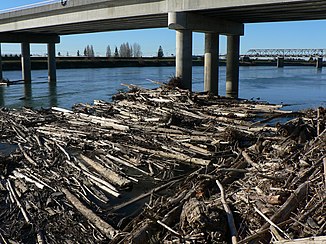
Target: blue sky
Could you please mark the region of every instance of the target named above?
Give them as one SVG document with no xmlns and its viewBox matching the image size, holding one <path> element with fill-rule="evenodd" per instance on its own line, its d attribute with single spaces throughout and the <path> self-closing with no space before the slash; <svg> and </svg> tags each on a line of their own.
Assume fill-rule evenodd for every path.
<svg viewBox="0 0 326 244">
<path fill-rule="evenodd" d="M 241 54 L 245 54 L 250 48 L 326 48 L 326 21 L 303 21 L 298 22 L 289 22 L 271 23 L 249 24 L 245 24 L 245 34 L 241 39 Z M 175 53 L 175 31 L 166 29 L 154 29 L 110 32 L 65 36 L 61 37 L 61 43 L 57 45 L 57 51 L 63 54 L 76 55 L 77 50 L 83 51 L 85 45 L 93 45 L 96 55 L 105 55 L 106 45 L 110 45 L 113 50 L 115 46 L 119 47 L 121 43 L 127 42 L 132 43 L 138 43 L 141 45 L 143 56 L 154 56 L 159 46 L 163 47 L 165 57 Z M 41 2 L 40 0 L 1 0 L 0 10 L 19 6 Z M 200 33 L 193 33 L 193 54 L 198 55 L 203 54 L 204 46 L 204 34 Z M 20 48 L 19 44 L 2 44 L 2 53 L 20 53 Z M 42 54 L 46 53 L 46 46 L 41 44 L 31 44 L 31 54 Z M 224 55 L 226 48 L 226 38 L 221 35 L 220 42 L 220 53 Z"/>
</svg>

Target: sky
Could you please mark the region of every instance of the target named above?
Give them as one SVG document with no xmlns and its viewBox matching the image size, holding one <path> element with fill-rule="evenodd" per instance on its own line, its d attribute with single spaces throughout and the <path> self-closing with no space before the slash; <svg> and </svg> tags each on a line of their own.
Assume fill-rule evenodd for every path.
<svg viewBox="0 0 326 244">
<path fill-rule="evenodd" d="M 320 21 L 310 21 L 288 22 L 249 24 L 245 24 L 245 35 L 241 37 L 241 42 L 240 53 L 244 54 L 251 48 L 326 48 L 326 20 Z M 136 43 L 140 44 L 143 56 L 155 56 L 160 45 L 162 46 L 165 56 L 170 56 L 175 54 L 175 31 L 165 28 L 155 29 L 106 32 L 77 35 L 61 36 L 61 43 L 56 46 L 58 52 L 64 55 L 69 54 L 70 56 L 76 55 L 78 50 L 82 53 L 84 49 L 87 45 L 93 45 L 96 56 L 105 55 L 107 45 L 110 45 L 112 51 L 123 43 L 127 42 L 130 44 Z M 43 2 L 39 0 L 0 0 L 0 10 L 36 3 Z M 193 55 L 202 55 L 204 51 L 204 33 L 193 33 Z M 21 45 L 2 43 L 2 54 L 19 54 Z M 31 55 L 44 55 L 46 52 L 46 45 L 42 44 L 31 44 Z M 226 54 L 226 36 L 220 36 L 220 54 Z"/>
</svg>

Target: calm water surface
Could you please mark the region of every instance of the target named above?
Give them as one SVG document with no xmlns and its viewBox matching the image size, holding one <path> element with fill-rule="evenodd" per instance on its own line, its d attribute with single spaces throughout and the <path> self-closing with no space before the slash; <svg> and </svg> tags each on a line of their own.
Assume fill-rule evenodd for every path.
<svg viewBox="0 0 326 244">
<path fill-rule="evenodd" d="M 175 67 L 146 67 L 142 68 L 134 67 L 128 68 L 77 69 L 65 69 L 57 70 L 57 84 L 51 84 L 47 82 L 47 70 L 42 70 L 32 71 L 32 78 L 33 80 L 31 85 L 18 84 L 6 87 L 0 86 L 0 106 L 15 108 L 24 106 L 35 107 L 35 108 L 57 106 L 67 108 L 71 108 L 73 104 L 81 102 L 84 103 L 91 103 L 95 99 L 100 99 L 110 101 L 113 94 L 120 90 L 127 90 L 121 83 L 133 84 L 147 88 L 153 88 L 158 86 L 148 80 L 148 79 L 162 82 L 166 82 L 175 72 Z M 240 97 L 242 98 L 267 101 L 271 103 L 278 103 L 291 104 L 290 109 L 295 110 L 307 108 L 314 108 L 320 106 L 326 107 L 326 69 L 318 70 L 312 67 L 287 67 L 280 69 L 273 67 L 240 67 Z M 203 91 L 203 67 L 193 67 L 193 91 Z M 219 88 L 221 95 L 225 95 L 225 67 L 220 67 Z M 4 77 L 10 80 L 17 80 L 21 79 L 21 71 L 8 71 L 4 73 Z"/>
</svg>

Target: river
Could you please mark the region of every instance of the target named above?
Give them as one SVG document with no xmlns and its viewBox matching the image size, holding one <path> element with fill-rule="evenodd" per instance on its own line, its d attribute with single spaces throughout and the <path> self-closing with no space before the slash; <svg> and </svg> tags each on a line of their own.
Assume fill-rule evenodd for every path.
<svg viewBox="0 0 326 244">
<path fill-rule="evenodd" d="M 51 84 L 47 82 L 47 70 L 38 70 L 32 71 L 32 77 L 33 81 L 30 85 L 18 84 L 7 86 L 9 87 L 0 86 L 0 107 L 18 108 L 24 106 L 38 108 L 56 106 L 70 109 L 74 103 L 91 103 L 95 99 L 110 101 L 112 96 L 120 90 L 126 90 L 126 86 L 121 86 L 121 83 L 132 84 L 147 88 L 154 88 L 158 86 L 148 80 L 165 82 L 176 72 L 174 67 L 128 67 L 126 68 L 75 69 L 57 69 L 57 84 Z M 296 110 L 321 106 L 326 107 L 326 69 L 318 70 L 313 67 L 289 67 L 279 68 L 267 66 L 258 66 L 244 67 L 240 67 L 240 90 L 239 94 L 240 98 L 267 101 L 271 103 L 281 103 L 290 105 L 287 109 Z M 193 67 L 193 91 L 203 91 L 203 67 Z M 225 95 L 225 67 L 221 66 L 219 76 L 219 85 L 220 95 Z M 21 79 L 21 71 L 6 71 L 3 76 L 11 80 L 17 80 Z"/>
</svg>

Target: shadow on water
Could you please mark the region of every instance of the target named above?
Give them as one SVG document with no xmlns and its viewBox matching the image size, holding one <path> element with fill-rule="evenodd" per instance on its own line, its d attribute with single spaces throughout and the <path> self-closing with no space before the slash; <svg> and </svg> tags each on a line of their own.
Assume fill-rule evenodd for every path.
<svg viewBox="0 0 326 244">
<path fill-rule="evenodd" d="M 24 83 L 24 97 L 22 97 L 19 99 L 23 101 L 23 105 L 26 107 L 31 107 L 33 106 L 32 101 L 32 84 L 31 82 L 28 82 Z"/>
<path fill-rule="evenodd" d="M 57 91 L 57 83 L 55 82 L 49 82 L 48 84 L 49 94 L 48 99 L 49 97 L 49 103 L 50 107 L 54 107 L 58 106 Z"/>
<path fill-rule="evenodd" d="M 5 101 L 4 97 L 5 93 L 5 88 L 2 86 L 0 86 L 0 107 L 4 107 L 5 105 Z"/>
</svg>

